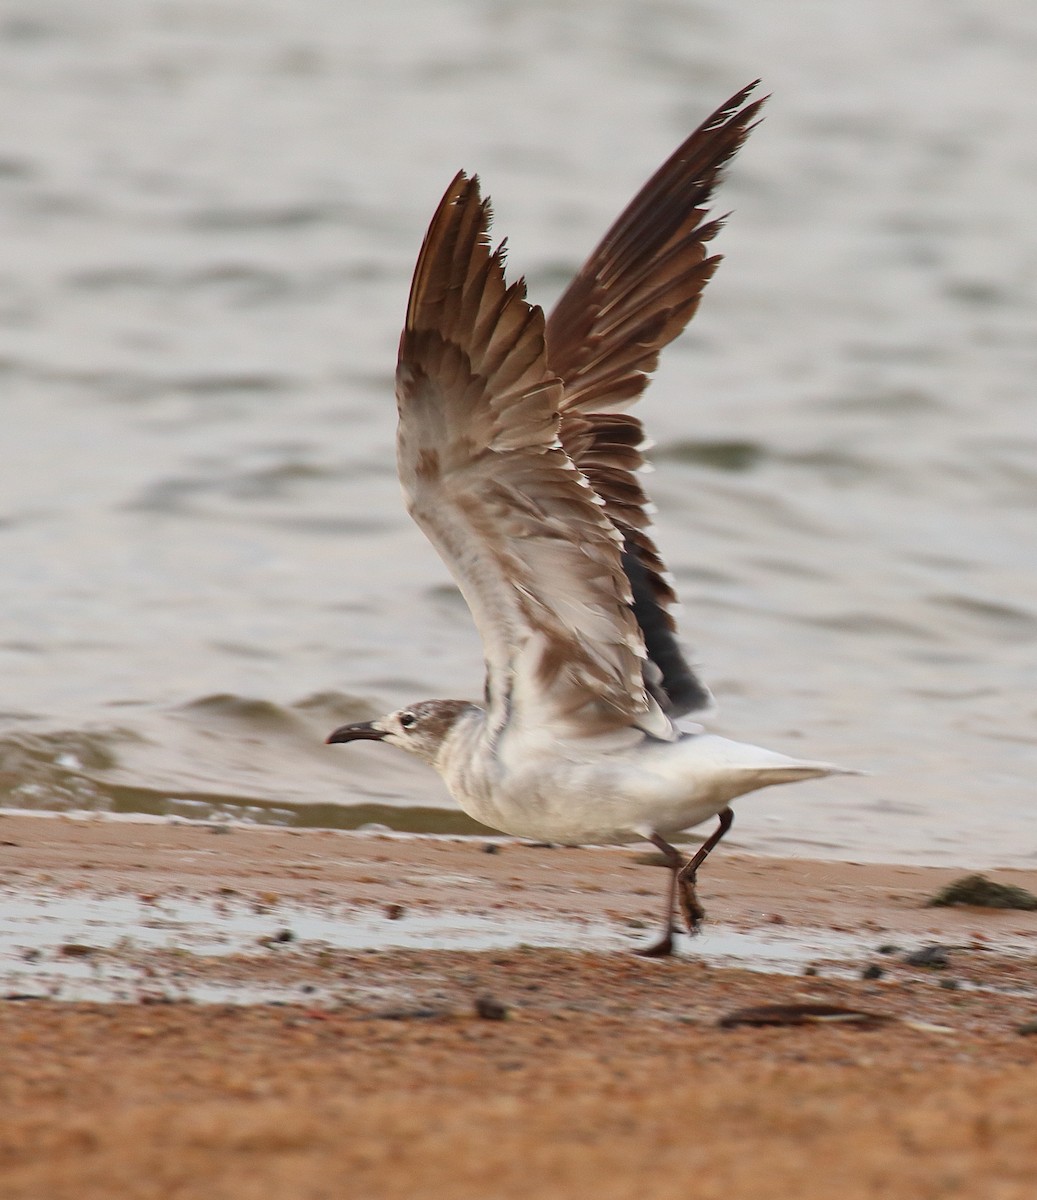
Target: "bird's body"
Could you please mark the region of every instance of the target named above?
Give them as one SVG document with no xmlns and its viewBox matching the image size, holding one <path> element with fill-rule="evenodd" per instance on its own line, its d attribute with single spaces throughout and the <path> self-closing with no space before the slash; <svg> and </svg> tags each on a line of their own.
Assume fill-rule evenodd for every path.
<svg viewBox="0 0 1037 1200">
<path fill-rule="evenodd" d="M 457 713 L 432 762 L 465 812 L 482 823 L 510 835 L 569 845 L 630 843 L 645 837 L 648 830 L 667 838 L 713 817 L 738 795 L 769 785 L 827 774 L 834 768 L 796 760 L 755 746 L 700 732 L 683 733 L 676 741 L 657 740 L 632 727 L 587 738 L 535 740 L 525 736 L 488 739 L 485 712 L 473 704 Z"/>
<path fill-rule="evenodd" d="M 418 256 L 396 372 L 399 474 L 410 513 L 441 554 L 465 597 L 482 638 L 487 668 L 484 704 L 430 699 L 375 721 L 343 726 L 328 741 L 380 740 L 411 752 L 435 767 L 464 811 L 484 824 L 512 835 L 567 844 L 612 843 L 648 838 L 662 851 L 673 871 L 664 938 L 650 953 L 670 953 L 674 895 L 692 932 L 702 915 L 694 890 L 695 870 L 730 825 L 730 800 L 764 786 L 838 773 L 840 769 L 677 726 L 677 718 L 710 708 L 711 695 L 682 656 L 670 608 L 676 599 L 649 533 L 650 509 L 636 474 L 643 464 L 641 423 L 623 411 L 642 392 L 662 348 L 684 328 L 719 260 L 705 251 L 720 227 L 703 209 L 724 165 L 747 137 L 761 102 L 747 103 L 750 86 L 712 115 L 652 177 L 606 235 L 547 318 L 526 300 L 524 284 L 505 281 L 503 246 L 490 250 L 489 211 L 476 179 L 459 172 L 441 202 Z M 665 839 L 716 815 L 721 826 L 688 864 Z"/>
</svg>

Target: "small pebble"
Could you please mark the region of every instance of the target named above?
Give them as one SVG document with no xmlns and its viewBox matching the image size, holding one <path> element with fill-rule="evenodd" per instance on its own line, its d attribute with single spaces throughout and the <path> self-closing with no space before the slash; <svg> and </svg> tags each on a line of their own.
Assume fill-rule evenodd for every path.
<svg viewBox="0 0 1037 1200">
<path fill-rule="evenodd" d="M 67 943 L 60 946 L 59 950 L 60 954 L 66 957 L 90 957 L 97 953 L 97 948 L 93 946 L 76 943 Z"/>
<path fill-rule="evenodd" d="M 497 854 L 500 848 L 497 844 L 491 843 L 485 843 L 482 848 L 483 853 L 488 854 Z"/>
<path fill-rule="evenodd" d="M 403 905 L 398 903 L 388 903 L 384 909 L 384 913 L 387 919 L 392 920 L 398 920 L 404 915 L 405 909 Z"/>
<path fill-rule="evenodd" d="M 413 1008 L 399 1008 L 377 1011 L 370 1014 L 371 1019 L 400 1021 L 436 1019 L 445 1015 L 443 1009 L 428 1007 L 417 1007 Z"/>
<path fill-rule="evenodd" d="M 957 979 L 951 978 L 941 979 L 939 985 L 941 989 L 948 990 L 958 990 L 960 987 L 960 983 Z"/>
<path fill-rule="evenodd" d="M 491 997 L 483 996 L 477 999 L 474 1006 L 476 1015 L 482 1019 L 489 1020 L 503 1020 L 507 1018 L 509 1010 L 505 1004 Z"/>
<path fill-rule="evenodd" d="M 1016 1027 L 1016 1032 L 1021 1035 L 1026 1036 L 1032 1036 L 1037 1035 L 1037 1019 L 1023 1023 Z"/>
<path fill-rule="evenodd" d="M 904 956 L 904 961 L 909 965 L 934 969 L 941 969 L 949 966 L 949 959 L 947 953 L 948 948 L 937 944 L 933 944 L 909 953 Z"/>
<path fill-rule="evenodd" d="M 877 980 L 882 978 L 886 970 L 877 964 L 869 964 L 862 969 L 860 977 L 864 980 Z"/>
<path fill-rule="evenodd" d="M 289 929 L 281 929 L 270 935 L 258 938 L 257 941 L 259 945 L 269 948 L 279 944 L 283 944 L 291 942 L 295 939 L 295 935 L 293 931 Z"/>
</svg>

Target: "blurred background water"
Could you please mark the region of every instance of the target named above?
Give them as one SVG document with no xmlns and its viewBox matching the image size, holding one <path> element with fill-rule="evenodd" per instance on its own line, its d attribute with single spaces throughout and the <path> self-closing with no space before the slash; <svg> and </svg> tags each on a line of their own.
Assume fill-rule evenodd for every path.
<svg viewBox="0 0 1037 1200">
<path fill-rule="evenodd" d="M 659 539 L 685 601 L 683 633 L 721 705 L 711 727 L 745 740 L 870 769 L 870 777 L 775 790 L 741 801 L 735 835 L 751 850 L 845 858 L 1016 864 L 1037 863 L 1037 415 L 1037 8 L 1027 0 L 940 0 L 728 5 L 716 0 L 389 0 L 364 6 L 333 0 L 1 0 L 0 22 L 0 804 L 18 808 L 133 810 L 299 822 L 461 828 L 437 779 L 391 750 L 323 746 L 332 725 L 428 696 L 477 696 L 482 658 L 468 615 L 438 559 L 405 516 L 394 475 L 392 373 L 409 278 L 426 221 L 457 167 L 479 171 L 533 298 L 548 305 L 635 189 L 707 112 L 757 75 L 774 97 L 717 199 L 733 215 L 718 244 L 726 258 L 689 333 L 670 350 L 641 410 L 653 437 Z"/>
</svg>

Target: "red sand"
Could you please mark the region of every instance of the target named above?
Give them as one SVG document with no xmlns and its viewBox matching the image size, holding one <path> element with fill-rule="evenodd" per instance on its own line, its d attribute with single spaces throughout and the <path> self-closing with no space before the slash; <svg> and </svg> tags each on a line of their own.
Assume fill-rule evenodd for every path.
<svg viewBox="0 0 1037 1200">
<path fill-rule="evenodd" d="M 770 975 L 703 964 L 689 942 L 680 958 L 650 962 L 626 953 L 528 947 L 470 952 L 428 949 L 351 951 L 306 941 L 259 944 L 225 957 L 192 953 L 189 931 L 173 949 L 147 950 L 129 941 L 108 951 L 83 944 L 72 956 L 133 972 L 135 1003 L 91 1004 L 32 999 L 0 1001 L 0 1199 L 133 1198 L 327 1200 L 681 1197 L 768 1200 L 971 1197 L 1031 1200 L 1037 1173 L 1037 1036 L 1022 1032 L 1037 1019 L 1037 913 L 924 908 L 925 897 L 960 872 L 755 859 L 719 850 L 699 881 L 714 927 L 790 933 L 823 958 L 826 931 L 859 937 L 860 957 L 812 975 Z M 0 904 L 37 895 L 144 897 L 138 911 L 186 896 L 289 914 L 304 905 L 348 918 L 350 911 L 400 921 L 443 911 L 498 912 L 503 925 L 524 915 L 645 923 L 635 937 L 650 939 L 665 877 L 634 852 L 554 850 L 508 843 L 489 855 L 481 842 L 388 838 L 278 829 L 238 829 L 223 837 L 199 827 L 8 816 L 0 820 Z M 871 1022 L 723 1028 L 717 1022 L 745 1008 L 779 1003 L 847 1008 L 871 1014 Z M 201 981 L 234 990 L 276 983 L 299 1002 L 279 1007 L 164 1002 Z M 14 986 L 0 963 L 0 993 L 39 994 L 62 952 L 41 925 L 40 952 Z M 876 953 L 882 942 L 915 948 L 935 941 L 953 947 L 942 970 L 908 966 L 900 955 Z M 1035 889 L 1037 872 L 997 872 L 997 878 Z M 880 979 L 859 978 L 868 964 L 882 968 Z"/>
</svg>

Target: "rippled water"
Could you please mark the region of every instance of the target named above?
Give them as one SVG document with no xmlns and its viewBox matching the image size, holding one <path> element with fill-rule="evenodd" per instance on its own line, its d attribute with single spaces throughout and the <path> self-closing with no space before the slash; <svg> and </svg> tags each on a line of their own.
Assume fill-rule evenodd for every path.
<svg viewBox="0 0 1037 1200">
<path fill-rule="evenodd" d="M 713 727 L 734 736 L 871 769 L 871 777 L 777 790 L 741 801 L 737 835 L 749 848 L 843 858 L 1037 862 L 1037 538 L 1037 224 L 1037 10 L 1027 0 L 760 6 L 620 0 L 518 5 L 480 0 L 369 5 L 261 0 L 9 0 L 0 11 L 0 396 L 4 451 L 0 485 L 0 799 L 18 807 L 102 807 L 357 823 L 400 809 L 400 823 L 422 826 L 450 801 L 424 769 L 377 747 L 325 748 L 320 739 L 337 722 L 428 695 L 477 695 L 482 661 L 465 608 L 400 504 L 393 468 L 391 372 L 409 276 L 423 228 L 457 167 L 479 170 L 534 297 L 549 303 L 631 193 L 700 118 L 745 81 L 761 75 L 774 99 L 723 188 L 719 208 L 734 210 L 720 247 L 727 257 L 689 334 L 670 350 L 642 412 L 654 436 L 659 538 L 686 602 L 682 628 L 722 706 Z"/>
</svg>

